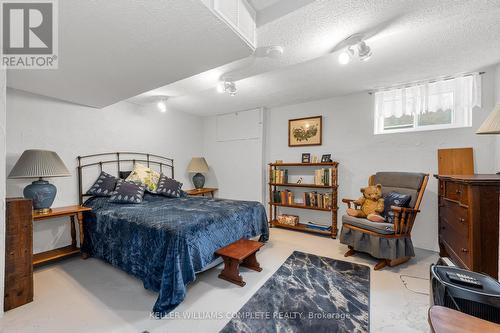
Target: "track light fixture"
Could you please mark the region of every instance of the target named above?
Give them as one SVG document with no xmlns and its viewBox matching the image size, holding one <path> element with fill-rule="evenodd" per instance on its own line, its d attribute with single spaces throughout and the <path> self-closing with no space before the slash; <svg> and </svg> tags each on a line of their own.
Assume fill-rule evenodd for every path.
<svg viewBox="0 0 500 333">
<path fill-rule="evenodd" d="M 217 90 L 219 93 L 223 93 L 226 92 L 231 96 L 235 96 L 237 92 L 237 90 L 236 83 L 233 81 L 229 79 L 223 79 L 225 80 L 219 82 L 217 86 Z"/>
<path fill-rule="evenodd" d="M 165 113 L 167 111 L 167 107 L 166 102 L 168 98 L 166 97 L 160 97 L 162 98 L 158 101 L 157 106 L 160 112 Z"/>
<path fill-rule="evenodd" d="M 366 61 L 371 58 L 372 53 L 371 48 L 364 42 L 366 41 L 361 40 L 355 44 L 347 46 L 346 49 L 339 54 L 338 59 L 339 63 L 343 65 L 348 64 L 352 58 L 357 57 L 361 61 Z"/>
</svg>

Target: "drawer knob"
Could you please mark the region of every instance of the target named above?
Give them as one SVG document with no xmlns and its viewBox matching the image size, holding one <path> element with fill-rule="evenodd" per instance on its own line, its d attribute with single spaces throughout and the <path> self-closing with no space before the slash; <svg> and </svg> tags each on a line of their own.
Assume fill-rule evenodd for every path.
<svg viewBox="0 0 500 333">
<path fill-rule="evenodd" d="M 463 218 L 459 218 L 459 222 L 460 222 L 464 223 L 465 221 L 465 219 Z"/>
<path fill-rule="evenodd" d="M 468 252 L 468 249 L 464 248 L 462 248 L 461 251 L 465 253 Z"/>
<path fill-rule="evenodd" d="M 460 194 L 461 192 L 458 188 L 456 191 L 456 194 Z"/>
</svg>

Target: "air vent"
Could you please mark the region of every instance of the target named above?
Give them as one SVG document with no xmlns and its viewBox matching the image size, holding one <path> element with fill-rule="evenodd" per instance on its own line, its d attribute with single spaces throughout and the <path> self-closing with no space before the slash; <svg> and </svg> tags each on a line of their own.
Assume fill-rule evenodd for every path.
<svg viewBox="0 0 500 333">
<path fill-rule="evenodd" d="M 255 20 L 256 14 L 253 8 L 248 4 L 246 0 L 213 0 L 210 4 L 209 8 L 219 17 L 227 23 L 231 27 L 253 47 L 256 48 L 256 25 Z"/>
</svg>

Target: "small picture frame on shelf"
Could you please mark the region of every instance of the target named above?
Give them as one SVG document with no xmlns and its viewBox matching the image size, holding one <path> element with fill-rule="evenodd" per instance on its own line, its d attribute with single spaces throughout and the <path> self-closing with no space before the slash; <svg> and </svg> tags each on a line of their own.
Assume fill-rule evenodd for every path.
<svg viewBox="0 0 500 333">
<path fill-rule="evenodd" d="M 311 163 L 311 154 L 309 153 L 302 153 L 302 163 Z"/>
<path fill-rule="evenodd" d="M 321 159 L 321 163 L 323 163 L 332 162 L 331 158 L 331 154 L 323 154 Z"/>
</svg>

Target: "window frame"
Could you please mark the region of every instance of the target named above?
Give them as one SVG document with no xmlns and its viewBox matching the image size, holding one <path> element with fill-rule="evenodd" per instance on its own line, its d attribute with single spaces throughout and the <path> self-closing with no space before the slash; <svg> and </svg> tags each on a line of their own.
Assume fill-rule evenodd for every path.
<svg viewBox="0 0 500 333">
<path fill-rule="evenodd" d="M 385 118 L 380 119 L 377 113 L 377 108 L 375 94 L 373 94 L 373 104 L 374 126 L 374 135 L 378 135 L 400 133 L 418 132 L 440 130 L 447 129 L 468 128 L 472 127 L 472 115 L 474 106 L 470 108 L 465 107 L 461 107 L 456 99 L 457 93 L 454 89 L 447 92 L 453 94 L 453 107 L 451 110 L 451 122 L 446 124 L 424 125 L 419 125 L 419 120 L 422 114 L 413 114 L 413 125 L 403 125 L 399 128 L 388 129 L 384 128 Z M 396 87 L 388 90 L 394 90 L 403 89 L 400 87 Z M 460 115 L 456 114 L 461 111 Z M 410 87 L 408 85 L 404 88 Z M 403 99 L 401 103 L 405 102 Z M 426 97 L 429 98 L 430 94 Z M 415 84 L 416 87 L 419 84 Z M 384 101 L 385 103 L 390 101 Z M 436 95 L 435 93 L 431 95 Z"/>
</svg>

